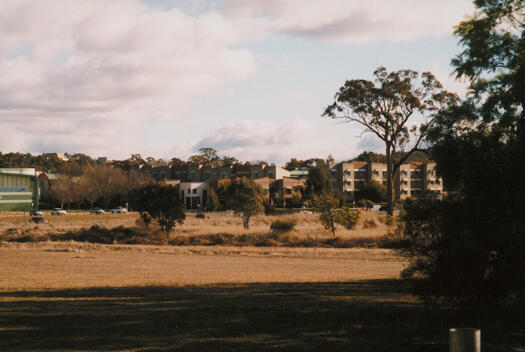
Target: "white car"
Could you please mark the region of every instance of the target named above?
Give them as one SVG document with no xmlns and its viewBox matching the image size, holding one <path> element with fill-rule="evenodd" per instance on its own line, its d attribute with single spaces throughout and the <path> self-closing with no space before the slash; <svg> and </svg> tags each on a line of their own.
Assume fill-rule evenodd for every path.
<svg viewBox="0 0 525 352">
<path fill-rule="evenodd" d="M 98 207 L 94 207 L 96 208 L 92 208 L 90 211 L 91 214 L 98 214 L 96 215 L 104 214 L 105 212 L 104 210 Z"/>
<path fill-rule="evenodd" d="M 53 215 L 67 215 L 67 212 L 61 208 L 53 208 L 52 210 L 51 208 L 50 214 Z"/>
<path fill-rule="evenodd" d="M 112 213 L 127 213 L 128 211 L 127 209 L 121 206 L 118 207 L 109 211 Z"/>
</svg>

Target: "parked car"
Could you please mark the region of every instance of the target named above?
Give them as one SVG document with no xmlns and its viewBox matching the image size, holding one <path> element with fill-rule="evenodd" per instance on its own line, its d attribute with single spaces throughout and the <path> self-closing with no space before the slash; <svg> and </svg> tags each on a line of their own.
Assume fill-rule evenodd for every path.
<svg viewBox="0 0 525 352">
<path fill-rule="evenodd" d="M 116 208 L 110 210 L 111 213 L 127 213 L 128 210 L 124 207 L 120 206 Z"/>
<path fill-rule="evenodd" d="M 104 210 L 98 207 L 95 207 L 90 210 L 91 215 L 92 214 L 96 214 L 101 215 L 99 214 L 104 214 L 105 212 Z"/>
<path fill-rule="evenodd" d="M 41 212 L 39 209 L 32 209 L 29 211 L 29 215 L 32 216 L 43 216 L 42 210 Z"/>
<path fill-rule="evenodd" d="M 53 215 L 67 215 L 67 212 L 61 208 L 53 208 L 52 210 L 51 208 L 50 214 Z"/>
<path fill-rule="evenodd" d="M 29 221 L 29 222 L 38 223 L 47 223 L 47 219 L 46 221 L 43 217 L 37 216 L 39 217 L 32 217 Z"/>
</svg>

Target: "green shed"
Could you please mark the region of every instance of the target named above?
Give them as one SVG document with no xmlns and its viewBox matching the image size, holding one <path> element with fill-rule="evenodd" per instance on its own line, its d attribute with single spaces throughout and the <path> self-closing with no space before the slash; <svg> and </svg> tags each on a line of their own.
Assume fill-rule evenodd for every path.
<svg viewBox="0 0 525 352">
<path fill-rule="evenodd" d="M 38 179 L 35 174 L 35 169 L 10 169 L 0 168 L 0 211 L 27 211 L 31 209 L 39 207 L 39 184 Z"/>
</svg>

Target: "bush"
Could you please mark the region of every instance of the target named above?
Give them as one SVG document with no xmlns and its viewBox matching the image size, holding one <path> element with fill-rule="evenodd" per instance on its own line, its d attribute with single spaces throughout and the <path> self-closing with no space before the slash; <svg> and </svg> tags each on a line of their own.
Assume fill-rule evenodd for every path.
<svg viewBox="0 0 525 352">
<path fill-rule="evenodd" d="M 338 210 L 336 221 L 338 223 L 342 225 L 347 229 L 352 229 L 356 226 L 359 221 L 361 215 L 361 211 L 357 209 L 351 209 L 346 207 L 342 207 L 344 208 Z"/>
<path fill-rule="evenodd" d="M 296 225 L 296 221 L 294 220 L 274 220 L 270 226 L 270 229 L 275 233 L 279 234 L 283 234 L 292 231 Z"/>
<path fill-rule="evenodd" d="M 371 200 L 366 199 L 362 199 L 358 200 L 357 203 L 356 203 L 358 207 L 371 209 L 372 208 L 374 204 Z"/>
<path fill-rule="evenodd" d="M 362 224 L 363 229 L 376 228 L 377 226 L 376 221 L 375 223 L 374 219 L 366 219 L 365 221 L 364 219 L 363 226 Z"/>
</svg>

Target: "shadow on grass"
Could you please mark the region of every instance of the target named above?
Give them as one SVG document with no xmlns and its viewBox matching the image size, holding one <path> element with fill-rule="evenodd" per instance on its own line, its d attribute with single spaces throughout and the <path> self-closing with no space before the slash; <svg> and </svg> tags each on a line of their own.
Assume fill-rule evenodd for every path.
<svg viewBox="0 0 525 352">
<path fill-rule="evenodd" d="M 468 323 L 448 312 L 429 311 L 410 296 L 408 282 L 399 280 L 374 280 L 343 283 L 286 283 L 168 287 L 93 288 L 89 289 L 15 292 L 0 293 L 0 351 L 173 351 L 263 351 L 270 350 L 299 351 L 448 351 L 448 328 L 455 324 Z M 507 351 L 519 345 L 518 339 L 523 337 L 523 330 L 517 330 L 504 336 L 489 329 L 489 333 L 482 330 L 484 351 Z"/>
</svg>

